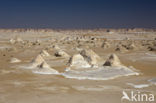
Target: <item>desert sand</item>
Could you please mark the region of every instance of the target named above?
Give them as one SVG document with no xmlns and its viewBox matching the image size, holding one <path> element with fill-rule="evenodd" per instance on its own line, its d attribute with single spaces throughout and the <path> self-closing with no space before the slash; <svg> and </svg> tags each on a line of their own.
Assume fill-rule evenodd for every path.
<svg viewBox="0 0 156 103">
<path fill-rule="evenodd" d="M 41 29 L 0 29 L 0 99 L 0 103 L 81 103 L 132 103 L 126 100 L 121 101 L 123 91 L 137 91 L 151 93 L 156 96 L 156 30 L 152 29 L 104 29 L 82 30 L 63 30 Z M 154 103 L 156 102 L 143 102 L 140 103 Z"/>
</svg>

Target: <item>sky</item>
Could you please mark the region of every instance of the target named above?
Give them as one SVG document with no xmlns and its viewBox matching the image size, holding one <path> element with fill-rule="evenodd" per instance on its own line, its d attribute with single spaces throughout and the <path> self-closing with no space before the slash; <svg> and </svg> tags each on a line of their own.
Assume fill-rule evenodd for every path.
<svg viewBox="0 0 156 103">
<path fill-rule="evenodd" d="M 156 0 L 0 0 L 0 28 L 47 28 L 68 29 L 74 29 L 105 28 L 156 28 Z"/>
</svg>

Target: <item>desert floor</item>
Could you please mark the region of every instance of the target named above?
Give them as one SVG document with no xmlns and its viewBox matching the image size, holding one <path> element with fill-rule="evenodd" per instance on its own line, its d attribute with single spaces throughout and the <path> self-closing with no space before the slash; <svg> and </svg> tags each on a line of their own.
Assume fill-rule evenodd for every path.
<svg viewBox="0 0 156 103">
<path fill-rule="evenodd" d="M 141 93 L 145 92 L 154 94 L 156 97 L 156 79 L 154 83 L 149 81 L 150 80 L 156 78 L 156 36 L 156 32 L 152 31 L 121 31 L 113 30 L 110 32 L 102 30 L 5 30 L 1 29 L 0 32 L 0 103 L 133 103 L 126 100 L 121 101 L 123 90 L 128 92 L 133 91 L 140 91 Z M 72 79 L 66 78 L 60 75 L 42 74 L 35 74 L 30 70 L 19 68 L 19 66 L 27 64 L 34 58 L 44 49 L 50 54 L 52 58 L 44 58 L 51 67 L 60 72 L 64 72 L 64 70 L 67 66 L 68 59 L 61 57 L 57 57 L 54 55 L 56 51 L 55 49 L 56 45 L 67 53 L 71 56 L 76 53 L 78 48 L 87 48 L 91 49 L 100 56 L 104 61 L 108 56 L 109 54 L 114 53 L 118 56 L 123 64 L 128 67 L 133 66 L 137 71 L 141 75 L 124 76 L 109 80 L 84 80 Z M 17 58 L 22 61 L 18 63 L 10 63 L 11 58 Z M 143 84 L 147 86 L 143 87 L 133 87 L 136 86 L 143 85 Z M 143 103 L 155 103 L 156 99 L 154 102 L 140 102 Z M 107 42 L 107 44 L 104 43 Z"/>
</svg>

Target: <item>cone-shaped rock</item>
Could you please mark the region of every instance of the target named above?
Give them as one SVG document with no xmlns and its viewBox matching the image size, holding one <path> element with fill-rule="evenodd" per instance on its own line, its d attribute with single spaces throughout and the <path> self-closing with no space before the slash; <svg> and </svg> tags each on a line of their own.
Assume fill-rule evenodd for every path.
<svg viewBox="0 0 156 103">
<path fill-rule="evenodd" d="M 121 63 L 117 55 L 115 54 L 111 54 L 104 64 L 104 66 L 121 66 Z"/>
<path fill-rule="evenodd" d="M 36 67 L 42 63 L 45 62 L 45 61 L 41 55 L 39 54 L 36 58 L 31 61 L 33 62 L 31 62 L 33 67 Z"/>
<path fill-rule="evenodd" d="M 132 42 L 127 48 L 127 49 L 132 50 L 136 49 L 137 48 Z"/>
<path fill-rule="evenodd" d="M 44 74 L 59 74 L 59 72 L 57 70 L 53 69 L 44 61 L 42 63 L 37 66 L 37 68 L 33 69 L 34 74 L 35 73 Z"/>
<path fill-rule="evenodd" d="M 80 53 L 89 64 L 93 65 L 97 65 L 101 59 L 93 50 L 89 49 L 90 50 L 82 50 Z"/>
<path fill-rule="evenodd" d="M 32 72 L 42 74 L 58 74 L 59 72 L 49 66 L 40 54 L 33 60 L 32 59 L 31 66 Z"/>
<path fill-rule="evenodd" d="M 107 42 L 103 42 L 101 46 L 103 48 L 109 48 L 110 46 L 111 45 Z"/>
<path fill-rule="evenodd" d="M 84 68 L 91 67 L 88 62 L 84 59 L 82 55 L 78 54 L 76 54 L 72 56 L 69 60 L 70 67 L 71 66 L 76 67 L 80 67 Z"/>
<path fill-rule="evenodd" d="M 20 43 L 24 43 L 23 39 L 19 37 L 16 37 L 16 42 Z"/>
<path fill-rule="evenodd" d="M 121 45 L 117 45 L 116 49 L 114 50 L 116 51 L 123 52 L 127 52 L 128 51 L 127 48 Z"/>
</svg>

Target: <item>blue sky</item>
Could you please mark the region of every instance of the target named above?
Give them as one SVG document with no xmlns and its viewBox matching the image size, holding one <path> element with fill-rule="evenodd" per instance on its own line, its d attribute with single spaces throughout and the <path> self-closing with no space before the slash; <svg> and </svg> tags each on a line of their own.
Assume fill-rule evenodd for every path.
<svg viewBox="0 0 156 103">
<path fill-rule="evenodd" d="M 0 28 L 59 28 L 72 29 L 79 28 L 77 29 L 92 28 L 135 28 L 133 27 L 142 28 L 155 28 L 156 26 L 156 0 L 0 0 Z"/>
</svg>

